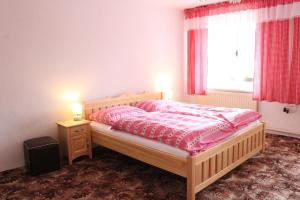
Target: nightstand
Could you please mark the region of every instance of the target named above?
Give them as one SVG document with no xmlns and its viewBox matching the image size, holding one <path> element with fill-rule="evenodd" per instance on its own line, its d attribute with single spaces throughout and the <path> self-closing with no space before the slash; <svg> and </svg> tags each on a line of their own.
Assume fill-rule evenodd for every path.
<svg viewBox="0 0 300 200">
<path fill-rule="evenodd" d="M 91 140 L 90 121 L 86 120 L 77 121 L 69 120 L 67 121 L 57 122 L 59 133 L 59 139 L 61 147 L 61 151 L 63 155 L 68 157 L 69 164 L 71 164 L 74 159 L 84 155 L 88 155 L 91 160 L 92 158 L 92 147 Z"/>
</svg>

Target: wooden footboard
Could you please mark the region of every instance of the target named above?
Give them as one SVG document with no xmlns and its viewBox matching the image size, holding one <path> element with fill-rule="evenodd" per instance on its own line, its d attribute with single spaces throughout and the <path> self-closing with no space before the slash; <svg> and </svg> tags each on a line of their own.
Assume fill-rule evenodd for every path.
<svg viewBox="0 0 300 200">
<path fill-rule="evenodd" d="M 221 177 L 226 174 L 239 165 L 259 152 L 264 150 L 265 146 L 264 144 L 265 142 L 264 123 L 261 123 L 256 127 L 250 130 L 243 134 L 228 140 L 202 153 L 195 156 L 189 156 L 187 160 L 187 200 L 195 200 L 195 194 L 214 182 Z"/>
</svg>

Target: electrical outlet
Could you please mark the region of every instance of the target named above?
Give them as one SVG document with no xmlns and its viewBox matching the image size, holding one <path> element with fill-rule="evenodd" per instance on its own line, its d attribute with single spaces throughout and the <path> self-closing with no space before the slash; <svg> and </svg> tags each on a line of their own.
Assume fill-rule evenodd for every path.
<svg viewBox="0 0 300 200">
<path fill-rule="evenodd" d="M 283 113 L 284 111 L 287 115 L 290 111 L 290 109 L 286 107 L 284 107 L 283 109 Z"/>
</svg>

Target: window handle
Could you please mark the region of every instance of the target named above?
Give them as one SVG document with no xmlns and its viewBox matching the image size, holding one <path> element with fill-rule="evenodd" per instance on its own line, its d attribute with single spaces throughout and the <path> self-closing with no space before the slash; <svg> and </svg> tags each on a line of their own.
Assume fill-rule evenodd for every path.
<svg viewBox="0 0 300 200">
<path fill-rule="evenodd" d="M 235 51 L 235 55 L 237 58 L 239 53 L 238 50 Z"/>
</svg>

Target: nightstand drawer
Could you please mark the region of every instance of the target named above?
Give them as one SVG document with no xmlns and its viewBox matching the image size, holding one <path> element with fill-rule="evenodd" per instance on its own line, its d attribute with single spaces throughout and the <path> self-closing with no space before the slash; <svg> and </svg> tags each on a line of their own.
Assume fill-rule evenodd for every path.
<svg viewBox="0 0 300 200">
<path fill-rule="evenodd" d="M 75 126 L 77 127 L 72 127 L 70 131 L 71 131 L 71 135 L 72 137 L 74 136 L 81 135 L 87 133 L 88 133 L 88 126 Z"/>
</svg>

